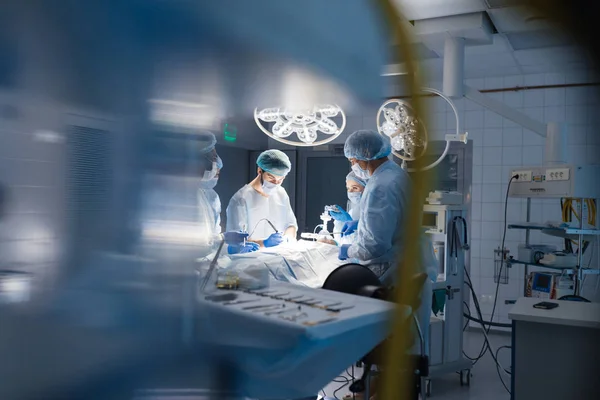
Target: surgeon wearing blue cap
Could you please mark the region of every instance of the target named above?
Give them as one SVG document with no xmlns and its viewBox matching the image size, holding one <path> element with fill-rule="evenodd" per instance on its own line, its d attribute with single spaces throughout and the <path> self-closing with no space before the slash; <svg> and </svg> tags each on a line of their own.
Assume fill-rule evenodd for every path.
<svg viewBox="0 0 600 400">
<path fill-rule="evenodd" d="M 273 247 L 279 245 L 287 238 L 295 240 L 298 226 L 296 218 L 292 211 L 288 194 L 281 185 L 291 169 L 291 163 L 286 154 L 278 150 L 267 150 L 260 154 L 257 160 L 257 174 L 256 178 L 236 192 L 231 199 L 227 208 L 227 231 L 235 231 L 246 230 L 250 233 L 249 241 L 256 243 L 262 247 Z"/>
<path fill-rule="evenodd" d="M 381 278 L 395 260 L 400 251 L 399 246 L 405 218 L 405 209 L 408 203 L 410 186 L 410 179 L 408 173 L 387 157 L 391 154 L 391 146 L 388 138 L 370 130 L 359 130 L 350 135 L 344 144 L 344 153 L 350 162 L 352 170 L 359 179 L 369 179 L 360 199 L 360 212 L 358 220 L 346 221 L 342 229 L 342 235 L 346 236 L 356 232 L 351 244 L 344 244 L 340 247 L 339 256 L 340 260 L 353 259 L 370 268 Z"/>
</svg>

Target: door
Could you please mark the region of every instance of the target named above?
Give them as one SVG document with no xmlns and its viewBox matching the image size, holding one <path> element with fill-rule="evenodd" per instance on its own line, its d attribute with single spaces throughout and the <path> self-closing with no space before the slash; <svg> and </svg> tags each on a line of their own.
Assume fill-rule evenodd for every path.
<svg viewBox="0 0 600 400">
<path fill-rule="evenodd" d="M 345 186 L 345 178 L 350 170 L 350 165 L 347 159 L 341 155 L 335 155 L 330 152 L 316 151 L 300 151 L 299 168 L 298 203 L 297 215 L 300 232 L 313 232 L 316 226 L 321 223 L 320 216 L 324 210 L 324 206 L 337 204 L 345 208 L 348 201 Z M 329 225 L 330 231 L 333 226 Z"/>
</svg>

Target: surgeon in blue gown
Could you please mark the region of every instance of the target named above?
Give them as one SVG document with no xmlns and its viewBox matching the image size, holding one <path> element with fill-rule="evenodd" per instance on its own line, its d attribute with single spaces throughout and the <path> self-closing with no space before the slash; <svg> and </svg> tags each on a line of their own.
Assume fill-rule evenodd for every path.
<svg viewBox="0 0 600 400">
<path fill-rule="evenodd" d="M 344 236 L 355 233 L 352 244 L 344 244 L 340 247 L 339 256 L 341 260 L 351 260 L 367 266 L 384 282 L 388 279 L 386 274 L 401 252 L 402 235 L 406 216 L 405 211 L 409 201 L 410 179 L 408 173 L 388 158 L 391 152 L 391 146 L 388 138 L 370 130 L 359 130 L 350 135 L 345 143 L 344 154 L 351 164 L 352 170 L 358 178 L 369 181 L 361 197 L 359 218 L 345 223 L 342 231 Z"/>
</svg>

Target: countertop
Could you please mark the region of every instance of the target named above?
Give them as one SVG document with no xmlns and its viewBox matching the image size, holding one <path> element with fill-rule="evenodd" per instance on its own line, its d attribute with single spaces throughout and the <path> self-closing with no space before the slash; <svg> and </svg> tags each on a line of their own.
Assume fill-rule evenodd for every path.
<svg viewBox="0 0 600 400">
<path fill-rule="evenodd" d="M 582 327 L 600 329 L 600 303 L 588 303 L 572 301 L 565 301 L 551 300 L 536 298 L 527 298 L 523 297 L 518 299 L 516 303 L 509 313 L 509 318 L 514 321 L 534 322 L 558 325 Z M 532 305 L 544 301 L 560 304 L 557 308 L 547 310 L 534 308 Z"/>
</svg>

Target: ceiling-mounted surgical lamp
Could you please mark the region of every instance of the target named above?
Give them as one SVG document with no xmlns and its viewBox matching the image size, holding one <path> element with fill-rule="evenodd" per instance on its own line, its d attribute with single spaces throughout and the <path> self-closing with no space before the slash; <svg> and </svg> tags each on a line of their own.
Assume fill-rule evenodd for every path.
<svg viewBox="0 0 600 400">
<path fill-rule="evenodd" d="M 275 140 L 288 145 L 306 147 L 323 145 L 336 139 L 343 131 L 346 125 L 346 117 L 342 109 L 336 105 L 323 105 L 315 106 L 309 110 L 288 110 L 281 108 L 269 108 L 261 110 L 255 109 L 254 114 L 255 121 L 263 133 Z"/>
<path fill-rule="evenodd" d="M 402 160 L 402 167 L 410 171 L 417 171 L 413 168 L 408 168 L 407 161 L 414 161 L 424 155 L 427 149 L 428 135 L 424 124 L 422 120 L 418 119 L 410 103 L 399 99 L 391 99 L 382 104 L 377 113 L 377 128 L 379 133 L 390 138 L 392 149 L 392 154 Z M 441 97 L 450 105 L 454 113 L 456 121 L 456 134 L 445 134 L 446 145 L 444 151 L 437 160 L 421 169 L 423 171 L 433 168 L 439 164 L 448 153 L 451 142 L 459 141 L 466 144 L 468 133 L 460 134 L 460 126 L 458 113 L 456 107 L 450 98 L 446 96 L 440 91 L 430 88 L 421 88 L 423 92 L 432 93 Z M 420 128 L 421 132 L 417 133 Z"/>
</svg>

